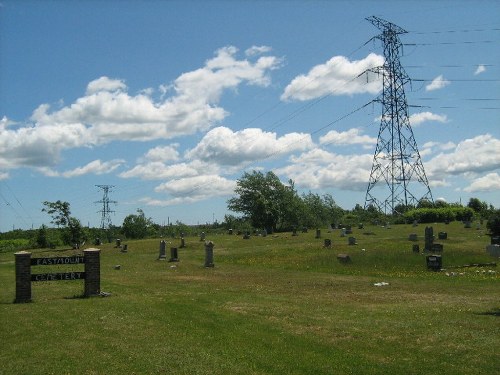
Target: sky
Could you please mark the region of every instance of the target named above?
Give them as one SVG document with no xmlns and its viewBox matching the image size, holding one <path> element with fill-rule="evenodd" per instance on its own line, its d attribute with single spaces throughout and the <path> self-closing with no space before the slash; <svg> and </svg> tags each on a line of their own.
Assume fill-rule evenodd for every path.
<svg viewBox="0 0 500 375">
<path fill-rule="evenodd" d="M 500 1 L 305 1 L 46 1 L 0 0 L 0 232 L 50 225 L 50 217 L 42 210 L 44 201 L 69 201 L 72 215 L 85 225 L 100 227 L 104 190 L 97 185 L 108 185 L 112 224 L 121 226 L 124 218 L 140 209 L 157 223 L 205 224 L 223 220 L 228 211 L 227 200 L 233 196 L 237 181 L 247 171 L 272 171 L 285 183 L 292 179 L 299 193 L 330 194 L 344 210 L 364 203 L 381 120 L 382 75 L 373 73 L 384 61 L 380 30 L 365 18 L 376 16 L 394 24 L 408 32 L 398 35 L 403 45 L 400 63 L 411 80 L 405 87 L 410 123 L 434 199 L 466 204 L 472 196 L 500 208 Z"/>
</svg>

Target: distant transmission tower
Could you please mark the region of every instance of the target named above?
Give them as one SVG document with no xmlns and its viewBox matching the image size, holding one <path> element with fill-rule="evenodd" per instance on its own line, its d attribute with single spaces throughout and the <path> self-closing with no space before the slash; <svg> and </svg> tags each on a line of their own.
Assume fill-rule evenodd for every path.
<svg viewBox="0 0 500 375">
<path fill-rule="evenodd" d="M 374 206 L 386 213 L 397 213 L 397 205 L 415 205 L 422 200 L 434 201 L 432 195 L 409 120 L 408 107 L 404 89 L 404 85 L 411 81 L 401 65 L 399 58 L 402 52 L 402 44 L 398 35 L 408 32 L 394 24 L 374 16 L 366 19 L 383 32 L 375 38 L 382 40 L 384 53 L 384 66 L 370 70 L 382 75 L 383 81 L 383 90 L 381 96 L 376 100 L 382 104 L 382 111 L 380 127 L 365 199 L 365 209 L 370 206 Z"/>
<path fill-rule="evenodd" d="M 109 208 L 110 203 L 116 204 L 118 202 L 110 200 L 108 194 L 114 186 L 112 185 L 95 185 L 103 191 L 103 196 L 102 200 L 94 202 L 97 203 L 101 203 L 103 208 L 99 211 L 101 214 L 101 229 L 108 229 L 112 226 L 111 221 L 110 214 L 115 212 Z"/>
</svg>

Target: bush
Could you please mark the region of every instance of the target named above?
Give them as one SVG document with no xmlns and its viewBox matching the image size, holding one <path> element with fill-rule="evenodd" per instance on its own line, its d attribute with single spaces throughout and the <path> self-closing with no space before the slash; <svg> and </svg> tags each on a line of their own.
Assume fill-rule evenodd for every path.
<svg viewBox="0 0 500 375">
<path fill-rule="evenodd" d="M 467 207 L 441 207 L 439 208 L 420 208 L 407 211 L 404 215 L 407 222 L 412 222 L 416 220 L 418 222 L 425 223 L 452 221 L 458 220 L 459 221 L 468 221 L 472 219 L 474 212 L 471 208 Z"/>
<path fill-rule="evenodd" d="M 491 236 L 500 236 L 500 210 L 495 210 L 490 216 L 487 223 L 487 227 L 490 232 Z"/>
</svg>

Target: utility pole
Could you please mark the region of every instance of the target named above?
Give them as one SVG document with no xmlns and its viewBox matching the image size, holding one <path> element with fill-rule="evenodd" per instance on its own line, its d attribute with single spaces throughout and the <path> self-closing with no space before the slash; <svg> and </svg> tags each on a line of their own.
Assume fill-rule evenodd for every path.
<svg viewBox="0 0 500 375">
<path fill-rule="evenodd" d="M 407 99 L 405 95 L 404 86 L 411 81 L 401 64 L 399 58 L 402 53 L 402 44 L 398 36 L 407 32 L 399 26 L 374 16 L 366 19 L 383 32 L 375 38 L 381 39 L 383 45 L 384 65 L 370 70 L 383 76 L 383 90 L 381 96 L 374 100 L 382 104 L 382 112 L 379 132 L 365 199 L 365 209 L 370 206 L 374 206 L 385 213 L 396 214 L 400 206 L 416 205 L 422 200 L 434 201 L 432 195 L 409 120 Z"/>
<path fill-rule="evenodd" d="M 117 202 L 109 199 L 108 193 L 115 187 L 112 185 L 95 185 L 103 191 L 103 198 L 99 201 L 94 202 L 102 204 L 102 209 L 97 212 L 101 213 L 101 229 L 108 229 L 112 226 L 111 222 L 110 213 L 116 212 L 110 209 L 110 204 L 116 204 Z"/>
</svg>

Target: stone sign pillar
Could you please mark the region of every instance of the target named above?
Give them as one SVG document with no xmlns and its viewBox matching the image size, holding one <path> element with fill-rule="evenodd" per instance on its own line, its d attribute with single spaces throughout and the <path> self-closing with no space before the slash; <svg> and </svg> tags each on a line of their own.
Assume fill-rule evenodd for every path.
<svg viewBox="0 0 500 375">
<path fill-rule="evenodd" d="M 85 274 L 85 280 L 84 293 L 85 297 L 87 297 L 99 295 L 100 291 L 100 249 L 91 248 L 84 250 Z"/>
<path fill-rule="evenodd" d="M 15 303 L 20 303 L 31 302 L 31 253 L 25 251 L 15 252 L 15 264 L 16 286 L 16 296 Z"/>
<path fill-rule="evenodd" d="M 214 245 L 212 241 L 209 241 L 205 242 L 205 262 L 204 266 L 207 267 L 214 267 L 213 256 L 213 249 Z"/>
</svg>

